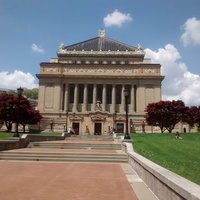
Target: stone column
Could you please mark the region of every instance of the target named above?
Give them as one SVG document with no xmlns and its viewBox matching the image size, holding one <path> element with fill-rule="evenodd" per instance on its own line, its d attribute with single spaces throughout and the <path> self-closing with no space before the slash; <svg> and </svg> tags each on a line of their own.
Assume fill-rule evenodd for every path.
<svg viewBox="0 0 200 200">
<path fill-rule="evenodd" d="M 121 97 L 122 101 L 121 102 L 122 112 L 125 112 L 126 107 L 125 102 L 125 97 L 124 92 L 125 86 L 123 83 L 121 93 Z"/>
<path fill-rule="evenodd" d="M 103 90 L 102 94 L 103 92 L 102 99 L 102 110 L 105 111 L 106 111 L 106 84 L 103 84 Z"/>
<path fill-rule="evenodd" d="M 78 111 L 78 84 L 75 84 L 74 93 L 74 104 L 73 111 L 76 112 Z"/>
<path fill-rule="evenodd" d="M 65 112 L 67 110 L 68 111 L 69 98 L 68 94 L 69 96 L 68 88 L 69 90 L 68 86 L 69 88 L 68 84 L 66 84 L 65 93 L 65 105 L 64 103 Z"/>
<path fill-rule="evenodd" d="M 134 85 L 131 85 L 131 89 L 130 93 L 131 97 L 131 107 L 130 105 L 131 109 L 131 112 L 135 112 L 134 103 L 135 96 L 135 92 L 134 89 L 135 91 Z"/>
<path fill-rule="evenodd" d="M 83 104 L 83 111 L 87 111 L 87 107 L 88 101 L 87 97 L 88 95 L 88 91 L 87 84 L 84 84 L 84 91 Z"/>
<path fill-rule="evenodd" d="M 95 83 L 93 86 L 93 111 L 95 111 L 97 100 L 97 86 Z"/>
<path fill-rule="evenodd" d="M 146 98 L 145 93 L 145 89 L 144 85 L 139 85 L 137 89 L 137 102 L 140 102 L 138 103 L 137 104 L 137 112 L 144 112 L 145 108 L 145 104 Z"/>
<path fill-rule="evenodd" d="M 114 113 L 116 110 L 116 86 L 114 83 L 112 86 L 112 112 Z"/>
</svg>

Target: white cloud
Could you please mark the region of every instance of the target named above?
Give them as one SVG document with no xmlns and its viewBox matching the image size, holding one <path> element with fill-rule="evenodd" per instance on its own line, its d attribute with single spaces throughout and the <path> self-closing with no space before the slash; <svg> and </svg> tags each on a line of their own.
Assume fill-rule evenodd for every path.
<svg viewBox="0 0 200 200">
<path fill-rule="evenodd" d="M 200 45 L 200 20 L 197 20 L 194 16 L 193 18 L 189 18 L 185 23 L 183 26 L 184 32 L 181 37 L 180 39 L 184 46 L 190 45 L 191 44 L 196 45 Z"/>
<path fill-rule="evenodd" d="M 181 100 L 187 105 L 200 105 L 200 76 L 192 73 L 188 71 L 187 66 L 183 63 L 179 61 L 180 57 L 180 55 L 176 48 L 172 45 L 168 44 L 163 48 L 158 49 L 158 51 L 153 51 L 150 49 L 145 49 L 146 55 L 146 57 L 150 57 L 152 60 L 152 62 L 159 63 L 162 65 L 161 69 L 162 73 L 165 77 L 165 78 L 162 83 L 162 99 L 165 100 Z"/>
<path fill-rule="evenodd" d="M 30 89 L 39 87 L 37 86 L 39 85 L 35 83 L 35 78 L 29 73 L 25 73 L 21 71 L 15 70 L 14 72 L 9 74 L 9 73 L 5 71 L 1 72 L 0 73 L 0 80 L 1 80 L 0 84 L 0 88 L 9 89 L 15 89 L 21 86 L 21 87 Z"/>
<path fill-rule="evenodd" d="M 46 51 L 38 45 L 37 46 L 34 42 L 31 46 L 31 48 L 34 52 L 39 53 L 43 53 Z"/>
<path fill-rule="evenodd" d="M 113 26 L 118 26 L 118 27 L 122 26 L 122 24 L 129 22 L 133 20 L 130 14 L 128 13 L 129 14 L 122 13 L 120 12 L 116 9 L 113 13 L 109 14 L 105 17 L 104 16 L 103 22 L 104 20 L 104 24 L 106 27 Z"/>
</svg>

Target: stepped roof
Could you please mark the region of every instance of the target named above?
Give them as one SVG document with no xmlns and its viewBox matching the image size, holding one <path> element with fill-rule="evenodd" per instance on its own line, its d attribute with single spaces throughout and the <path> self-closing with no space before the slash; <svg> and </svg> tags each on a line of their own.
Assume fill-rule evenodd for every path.
<svg viewBox="0 0 200 200">
<path fill-rule="evenodd" d="M 70 51 L 108 51 L 135 51 L 137 48 L 112 39 L 105 37 L 105 32 L 104 30 L 100 30 L 99 32 L 99 36 L 88 40 L 82 41 L 82 42 L 67 46 L 63 46 L 65 45 L 62 43 L 59 48 L 59 50 Z"/>
</svg>

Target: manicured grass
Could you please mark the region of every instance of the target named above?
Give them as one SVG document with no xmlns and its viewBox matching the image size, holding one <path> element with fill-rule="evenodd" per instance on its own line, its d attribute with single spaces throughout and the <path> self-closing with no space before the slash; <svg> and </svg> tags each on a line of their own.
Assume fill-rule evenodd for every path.
<svg viewBox="0 0 200 200">
<path fill-rule="evenodd" d="M 11 132 L 0 132 L 0 140 L 7 140 L 15 134 Z"/>
<path fill-rule="evenodd" d="M 158 133 L 156 134 L 149 133 L 145 134 L 129 134 L 134 141 L 134 150 L 141 155 L 154 162 L 178 174 L 183 177 L 196 183 L 200 185 L 200 133 L 183 133 L 180 135 L 184 139 L 177 140 L 174 133 L 163 133 L 165 134 Z"/>
<path fill-rule="evenodd" d="M 43 133 L 39 132 L 36 132 L 32 133 L 25 133 L 26 134 L 30 134 L 34 135 L 35 133 L 35 135 L 46 136 L 61 136 L 61 133 L 55 132 L 41 132 Z M 2 131 L 1 133 L 0 131 L 0 140 L 7 140 L 14 135 L 14 132 L 6 132 Z M 24 134 L 24 133 L 21 133 L 20 131 L 20 136 Z"/>
</svg>

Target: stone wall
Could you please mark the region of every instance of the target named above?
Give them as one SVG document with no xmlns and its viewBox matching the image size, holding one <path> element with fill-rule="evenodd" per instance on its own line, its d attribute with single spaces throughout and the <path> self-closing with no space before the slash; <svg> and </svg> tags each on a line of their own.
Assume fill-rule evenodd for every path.
<svg viewBox="0 0 200 200">
<path fill-rule="evenodd" d="M 65 139 L 65 135 L 63 133 L 62 136 L 44 136 L 29 134 L 23 134 L 21 138 L 10 138 L 10 140 L 4 140 L 0 141 L 0 151 L 16 149 L 21 148 L 25 148 L 30 142 L 43 141 L 48 141 L 63 140 Z"/>
<path fill-rule="evenodd" d="M 136 172 L 138 175 L 147 185 L 160 200 L 200 200 L 200 186 L 174 173 L 160 166 L 141 156 L 133 151 L 133 147 L 131 143 L 123 142 L 122 147 L 123 147 L 123 151 L 126 152 L 129 158 L 129 163 Z"/>
</svg>

